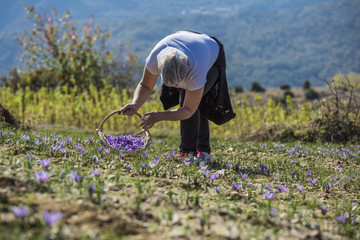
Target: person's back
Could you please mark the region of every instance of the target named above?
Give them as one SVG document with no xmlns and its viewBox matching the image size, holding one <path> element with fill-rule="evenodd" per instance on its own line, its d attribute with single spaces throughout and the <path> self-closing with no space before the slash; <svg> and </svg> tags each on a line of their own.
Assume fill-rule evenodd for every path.
<svg viewBox="0 0 360 240">
<path fill-rule="evenodd" d="M 178 86 L 181 88 L 192 91 L 200 88 L 204 86 L 206 82 L 206 75 L 218 57 L 220 47 L 217 42 L 207 35 L 205 34 L 199 34 L 188 31 L 179 31 L 166 37 L 159 42 L 150 53 L 146 60 L 146 67 L 153 75 L 160 74 L 157 58 L 158 54 L 167 47 L 172 47 L 177 49 L 183 53 L 188 57 L 188 68 L 185 80 Z"/>
</svg>

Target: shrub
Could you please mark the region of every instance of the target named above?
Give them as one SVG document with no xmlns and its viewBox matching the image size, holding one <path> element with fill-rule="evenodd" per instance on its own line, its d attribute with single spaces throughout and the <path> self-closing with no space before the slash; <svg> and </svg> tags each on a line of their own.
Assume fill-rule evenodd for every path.
<svg viewBox="0 0 360 240">
<path fill-rule="evenodd" d="M 244 91 L 243 87 L 239 85 L 237 86 L 235 86 L 234 89 L 235 93 L 243 93 Z"/>
<path fill-rule="evenodd" d="M 289 90 L 285 90 L 283 93 L 283 99 L 286 99 L 288 95 L 289 96 L 293 98 L 295 97 L 295 95 L 292 91 L 288 89 Z"/>
<path fill-rule="evenodd" d="M 256 92 L 265 92 L 265 90 L 257 81 L 253 81 L 255 82 L 252 82 L 251 89 L 251 91 Z"/>
<path fill-rule="evenodd" d="M 312 100 L 319 99 L 320 97 L 319 93 L 313 89 L 311 88 L 307 89 L 305 92 L 305 96 L 307 100 Z"/>
<path fill-rule="evenodd" d="M 280 89 L 283 90 L 290 90 L 291 88 L 289 84 L 282 84 L 281 86 L 280 84 Z"/>
<path fill-rule="evenodd" d="M 332 95 L 323 101 L 319 110 L 322 114 L 314 122 L 314 129 L 316 129 L 320 137 L 323 141 L 334 142 L 356 142 L 360 140 L 360 126 L 358 121 L 360 114 L 360 93 L 357 88 L 358 84 L 356 80 L 353 82 L 351 78 L 345 75 L 340 75 L 344 77 L 340 82 L 335 78 L 328 79 L 318 76 L 320 80 L 326 83 Z"/>
</svg>

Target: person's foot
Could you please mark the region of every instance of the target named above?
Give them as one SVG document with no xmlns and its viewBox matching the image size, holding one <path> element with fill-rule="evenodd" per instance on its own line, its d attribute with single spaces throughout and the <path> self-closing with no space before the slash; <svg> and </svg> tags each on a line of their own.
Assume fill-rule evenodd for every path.
<svg viewBox="0 0 360 240">
<path fill-rule="evenodd" d="M 212 159 L 211 154 L 210 154 L 206 152 L 198 152 L 196 156 L 194 158 L 195 161 L 200 162 L 205 161 L 203 162 L 211 163 L 212 161 Z"/>
<path fill-rule="evenodd" d="M 183 160 L 183 159 L 188 157 L 189 155 L 189 153 L 179 153 L 181 154 L 177 155 L 177 159 L 179 160 Z"/>
</svg>

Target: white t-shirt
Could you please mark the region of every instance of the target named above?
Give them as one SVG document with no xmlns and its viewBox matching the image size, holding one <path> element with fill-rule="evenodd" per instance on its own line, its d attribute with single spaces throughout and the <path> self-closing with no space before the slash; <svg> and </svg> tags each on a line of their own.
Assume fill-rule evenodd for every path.
<svg viewBox="0 0 360 240">
<path fill-rule="evenodd" d="M 153 75 L 159 75 L 160 73 L 158 68 L 157 57 L 160 51 L 169 46 L 177 49 L 187 55 L 188 59 L 188 67 L 186 76 L 184 81 L 179 84 L 179 87 L 184 89 L 193 91 L 199 89 L 205 85 L 207 73 L 215 62 L 218 56 L 220 48 L 217 42 L 206 34 L 199 34 L 187 31 L 179 31 L 166 37 L 159 42 L 150 53 L 146 60 L 145 66 Z"/>
</svg>

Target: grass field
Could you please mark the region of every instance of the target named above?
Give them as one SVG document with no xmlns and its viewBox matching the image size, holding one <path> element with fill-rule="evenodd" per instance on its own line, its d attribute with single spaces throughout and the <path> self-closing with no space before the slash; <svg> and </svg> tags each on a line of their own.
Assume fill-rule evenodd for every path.
<svg viewBox="0 0 360 240">
<path fill-rule="evenodd" d="M 95 133 L 76 130 L 48 130 L 16 131 L 4 128 L 0 131 L 0 239 L 280 239 L 360 239 L 360 219 L 359 200 L 360 180 L 359 173 L 360 145 L 345 145 L 262 142 L 240 142 L 220 140 L 212 140 L 213 163 L 197 162 L 190 158 L 182 161 L 175 158 L 178 143 L 176 138 L 155 138 L 146 153 L 123 154 L 103 147 Z"/>
</svg>

